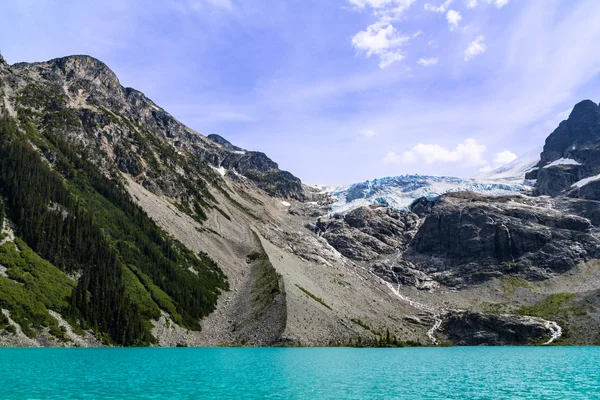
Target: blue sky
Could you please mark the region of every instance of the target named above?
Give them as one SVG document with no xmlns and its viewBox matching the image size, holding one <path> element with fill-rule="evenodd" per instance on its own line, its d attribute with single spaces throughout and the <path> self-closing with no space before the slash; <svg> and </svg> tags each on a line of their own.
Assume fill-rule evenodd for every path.
<svg viewBox="0 0 600 400">
<path fill-rule="evenodd" d="M 262 151 L 307 183 L 350 183 L 378 177 L 414 173 L 471 177 L 542 145 L 544 140 L 577 102 L 587 98 L 600 102 L 600 0 L 169 0 L 105 0 L 101 2 L 66 0 L 16 0 L 0 5 L 0 49 L 8 62 L 39 61 L 71 54 L 89 54 L 102 60 L 117 73 L 123 85 L 139 89 L 184 123 L 203 134 L 219 133 L 241 147 Z"/>
</svg>

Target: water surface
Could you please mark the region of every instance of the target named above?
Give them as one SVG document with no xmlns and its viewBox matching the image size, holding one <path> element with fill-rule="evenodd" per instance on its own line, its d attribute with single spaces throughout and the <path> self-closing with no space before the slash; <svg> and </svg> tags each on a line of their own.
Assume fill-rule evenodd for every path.
<svg viewBox="0 0 600 400">
<path fill-rule="evenodd" d="M 328 348 L 297 349 L 281 348 L 238 349 L 234 348 L 188 349 L 0 349 L 0 399 L 214 399 L 231 398 L 266 399 L 468 399 L 575 399 L 600 398 L 600 347 L 516 347 L 474 348 L 455 348 L 368 349 Z"/>
</svg>

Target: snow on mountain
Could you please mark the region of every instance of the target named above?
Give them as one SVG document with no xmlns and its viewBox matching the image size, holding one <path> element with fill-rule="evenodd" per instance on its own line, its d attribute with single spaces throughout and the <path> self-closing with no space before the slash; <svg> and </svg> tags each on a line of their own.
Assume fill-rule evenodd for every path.
<svg viewBox="0 0 600 400">
<path fill-rule="evenodd" d="M 530 171 L 535 169 L 540 160 L 541 148 L 537 148 L 519 157 L 511 162 L 500 167 L 490 172 L 478 176 L 473 179 L 479 182 L 490 182 L 514 184 L 520 185 L 524 184 L 525 174 Z"/>
<path fill-rule="evenodd" d="M 455 177 L 435 176 L 407 175 L 382 178 L 354 184 L 340 186 L 330 185 L 314 186 L 323 194 L 329 194 L 336 200 L 331 209 L 331 213 L 344 213 L 356 208 L 373 204 L 382 204 L 398 210 L 406 210 L 413 201 L 421 197 L 435 199 L 446 193 L 453 192 L 465 191 L 494 196 L 511 195 L 518 194 L 532 186 L 534 182 L 525 180 L 525 174 L 534 169 L 540 158 L 541 149 L 535 149 L 509 163 L 494 170 L 471 179 L 464 179 Z"/>
<path fill-rule="evenodd" d="M 600 175 L 595 175 L 597 176 L 593 176 L 582 179 L 571 185 L 571 188 L 576 188 L 574 187 L 580 188 L 588 184 L 589 183 L 596 181 L 600 179 Z"/>
<path fill-rule="evenodd" d="M 580 165 L 582 164 L 576 161 L 577 160 L 561 158 L 559 159 L 554 161 L 544 166 L 543 168 L 548 168 L 553 166 L 564 165 Z"/>
<path fill-rule="evenodd" d="M 398 210 L 406 210 L 414 200 L 423 197 L 430 199 L 435 199 L 448 192 L 466 191 L 495 196 L 510 195 L 517 194 L 526 187 L 522 184 L 483 182 L 453 177 L 425 176 L 414 175 L 382 178 L 345 186 L 330 186 L 322 187 L 321 193 L 330 195 L 337 200 L 332 206 L 331 213 L 343 213 L 359 207 L 374 204 L 382 204 Z"/>
</svg>

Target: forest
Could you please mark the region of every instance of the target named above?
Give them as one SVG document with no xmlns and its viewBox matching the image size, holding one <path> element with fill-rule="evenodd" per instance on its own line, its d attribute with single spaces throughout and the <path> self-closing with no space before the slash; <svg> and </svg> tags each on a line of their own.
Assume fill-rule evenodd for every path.
<svg viewBox="0 0 600 400">
<path fill-rule="evenodd" d="M 205 254 L 194 254 L 158 227 L 141 208 L 132 201 L 121 181 L 106 176 L 86 156 L 85 149 L 74 148 L 52 129 L 45 129 L 43 122 L 21 113 L 18 119 L 3 115 L 0 121 L 0 223 L 7 217 L 14 226 L 16 236 L 37 255 L 76 281 L 64 305 L 49 304 L 79 327 L 96 332 L 108 343 L 128 346 L 153 344 L 156 340 L 152 335 L 150 320 L 159 318 L 161 309 L 171 315 L 174 321 L 190 329 L 200 330 L 200 319 L 214 310 L 219 293 L 228 288 L 226 278 L 216 264 Z M 38 329 L 45 324 L 23 309 L 20 313 L 20 322 Z M 0 307 L 11 307 L 4 294 L 0 292 Z"/>
</svg>

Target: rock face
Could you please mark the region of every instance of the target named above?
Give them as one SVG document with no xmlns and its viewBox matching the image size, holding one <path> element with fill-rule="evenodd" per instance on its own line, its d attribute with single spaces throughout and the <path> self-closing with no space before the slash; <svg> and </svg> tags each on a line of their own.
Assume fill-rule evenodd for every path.
<svg viewBox="0 0 600 400">
<path fill-rule="evenodd" d="M 448 284 L 475 283 L 508 273 L 518 273 L 530 279 L 544 279 L 555 273 L 565 272 L 578 263 L 596 257 L 600 254 L 600 242 L 591 232 L 593 227 L 588 219 L 548 209 L 546 201 L 514 197 L 492 199 L 468 193 L 446 195 L 438 201 L 426 217 L 404 256 L 421 270 Z"/>
<path fill-rule="evenodd" d="M 231 151 L 236 151 L 245 152 L 246 150 L 234 145 L 226 139 L 219 135 L 215 134 L 208 134 L 207 138 L 220 145 L 225 149 Z"/>
<path fill-rule="evenodd" d="M 280 170 L 277 163 L 273 161 L 263 153 L 259 152 L 247 152 L 241 153 L 236 151 L 228 154 L 228 156 L 221 161 L 220 166 L 224 168 L 234 170 L 257 183 L 259 187 L 272 195 L 300 200 L 305 198 L 301 180 L 288 172 Z"/>
<path fill-rule="evenodd" d="M 571 188 L 573 184 L 583 179 L 600 174 L 600 106 L 589 100 L 585 100 L 577 104 L 566 121 L 561 122 L 559 126 L 547 139 L 540 157 L 540 161 L 537 166 L 537 170 L 531 172 L 527 175 L 527 179 L 537 179 L 536 194 L 555 196 Z M 591 191 L 583 191 L 583 195 L 597 199 L 596 194 Z"/>
<path fill-rule="evenodd" d="M 417 226 L 418 217 L 410 212 L 397 212 L 385 207 L 370 206 L 372 207 L 361 207 L 351 211 L 343 216 L 338 214 L 330 218 L 320 218 L 315 226 L 317 230 L 334 248 L 347 257 L 356 260 L 372 260 L 382 255 L 387 255 L 404 250 L 414 234 Z"/>
<path fill-rule="evenodd" d="M 441 329 L 454 344 L 464 346 L 490 345 L 499 346 L 537 344 L 550 338 L 551 332 L 546 326 L 545 321 L 534 317 L 523 317 L 508 315 L 495 315 L 467 312 L 456 312 L 445 316 Z"/>
</svg>

